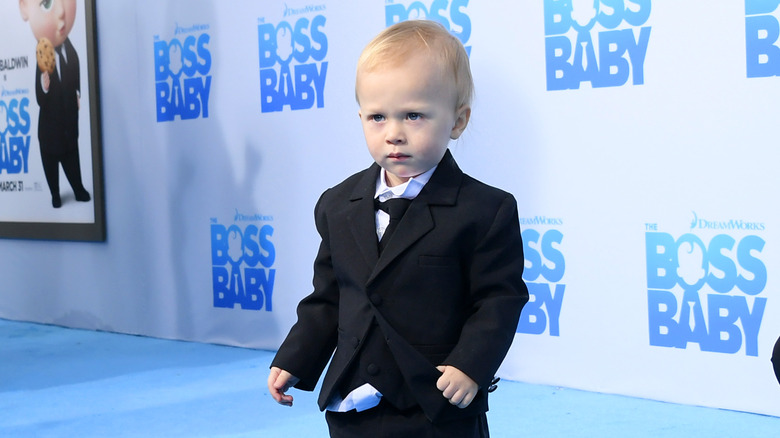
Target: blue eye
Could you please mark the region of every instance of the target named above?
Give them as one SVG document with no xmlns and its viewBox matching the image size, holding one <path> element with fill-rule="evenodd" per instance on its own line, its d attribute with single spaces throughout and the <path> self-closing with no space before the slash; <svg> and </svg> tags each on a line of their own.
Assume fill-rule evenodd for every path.
<svg viewBox="0 0 780 438">
<path fill-rule="evenodd" d="M 41 9 L 45 11 L 50 11 L 53 5 L 54 0 L 41 0 L 39 6 L 40 4 Z"/>
<path fill-rule="evenodd" d="M 380 122 L 384 121 L 384 116 L 382 115 L 377 114 L 375 115 L 370 116 L 370 120 L 376 122 Z"/>
<path fill-rule="evenodd" d="M 408 119 L 412 121 L 414 121 L 418 120 L 423 116 L 419 113 L 409 113 L 407 116 Z"/>
</svg>

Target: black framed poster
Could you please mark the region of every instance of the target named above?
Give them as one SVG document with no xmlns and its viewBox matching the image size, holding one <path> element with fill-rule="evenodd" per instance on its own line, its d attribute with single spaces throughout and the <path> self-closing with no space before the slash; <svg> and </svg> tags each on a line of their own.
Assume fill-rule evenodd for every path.
<svg viewBox="0 0 780 438">
<path fill-rule="evenodd" d="M 99 241 L 105 241 L 105 222 L 96 41 L 95 0 L 20 0 L 0 3 L 0 23 L 2 35 L 0 39 L 0 238 Z"/>
</svg>

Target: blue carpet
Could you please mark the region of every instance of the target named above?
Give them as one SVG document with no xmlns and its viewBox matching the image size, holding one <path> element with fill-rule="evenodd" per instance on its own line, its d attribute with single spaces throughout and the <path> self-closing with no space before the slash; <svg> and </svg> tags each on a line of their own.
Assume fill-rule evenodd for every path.
<svg viewBox="0 0 780 438">
<path fill-rule="evenodd" d="M 63 328 L 36 324 L 0 320 L 0 437 L 328 437 L 323 415 L 316 408 L 316 394 L 293 390 L 294 407 L 286 408 L 275 404 L 268 394 L 265 383 L 272 352 Z M 492 437 L 780 437 L 780 418 L 730 411 L 681 405 L 539 385 L 502 381 L 498 390 L 492 396 L 489 417 Z"/>
</svg>

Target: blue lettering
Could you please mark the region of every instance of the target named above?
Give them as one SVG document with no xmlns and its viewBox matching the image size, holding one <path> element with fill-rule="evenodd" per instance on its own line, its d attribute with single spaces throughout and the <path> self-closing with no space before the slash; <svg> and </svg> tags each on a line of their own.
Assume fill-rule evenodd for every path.
<svg viewBox="0 0 780 438">
<path fill-rule="evenodd" d="M 259 231 L 256 225 L 248 225 L 244 232 L 243 239 L 244 257 L 244 261 L 248 266 L 253 267 L 257 266 L 260 256 L 259 245 L 254 239 L 257 235 Z"/>
<path fill-rule="evenodd" d="M 705 321 L 703 308 L 697 290 L 686 290 L 683 294 L 682 301 L 680 305 L 680 314 L 678 328 L 676 331 L 679 337 L 678 346 L 681 348 L 686 348 L 688 342 L 694 342 L 702 346 L 706 345 L 708 336 L 707 327 Z"/>
<path fill-rule="evenodd" d="M 324 107 L 324 88 L 327 72 L 328 62 L 323 62 L 319 66 L 315 63 L 295 65 L 292 75 L 284 65 L 279 75 L 285 79 L 279 82 L 275 69 L 264 69 L 260 71 L 261 81 L 261 92 L 262 96 L 261 105 L 262 112 L 282 111 L 287 104 L 293 110 L 309 109 L 313 107 L 315 100 L 318 108 Z"/>
<path fill-rule="evenodd" d="M 309 37 L 305 33 L 309 28 L 310 23 L 308 19 L 304 18 L 300 18 L 295 24 L 294 31 L 292 35 L 293 45 L 294 49 L 293 54 L 294 59 L 299 63 L 304 63 L 309 59 L 311 46 Z"/>
<path fill-rule="evenodd" d="M 264 225 L 258 229 L 257 225 L 249 224 L 243 233 L 237 225 L 232 225 L 228 228 L 219 224 L 211 224 L 211 233 L 212 283 L 213 289 L 214 307 L 233 308 L 238 304 L 242 309 L 272 311 L 272 300 L 275 277 L 275 269 L 271 268 L 275 260 L 275 248 L 269 237 L 273 234 L 273 226 Z"/>
<path fill-rule="evenodd" d="M 165 82 L 157 82 L 156 84 L 157 122 L 166 121 L 170 121 L 174 119 L 175 111 L 173 110 L 171 94 L 169 85 Z"/>
<path fill-rule="evenodd" d="M 441 24 L 448 30 L 450 30 L 449 21 L 441 13 L 442 11 L 446 12 L 448 4 L 448 0 L 434 0 L 431 5 L 427 17 L 427 19 L 437 22 Z"/>
<path fill-rule="evenodd" d="M 611 87 L 624 85 L 627 81 L 630 73 L 633 72 L 633 85 L 640 85 L 644 83 L 643 69 L 651 30 L 650 26 L 639 29 L 639 36 L 637 40 L 632 29 L 606 31 L 599 33 L 599 59 L 597 60 L 589 32 L 579 32 L 573 61 L 570 65 L 568 60 L 572 52 L 571 42 L 564 36 L 552 36 L 545 39 L 547 70 L 547 90 L 578 89 L 581 82 L 591 82 L 593 87 Z"/>
<path fill-rule="evenodd" d="M 678 283 L 687 289 L 694 285 L 697 290 L 706 283 L 717 293 L 727 293 L 736 286 L 748 295 L 756 295 L 764 289 L 767 279 L 766 265 L 753 255 L 752 251 L 761 252 L 765 243 L 763 239 L 753 235 L 746 236 L 737 244 L 735 264 L 733 251 L 736 240 L 732 237 L 724 234 L 713 236 L 708 249 L 697 236 L 689 233 L 683 235 L 676 242 L 669 234 L 657 232 L 647 232 L 646 239 L 647 275 L 649 288 L 671 289 Z M 679 265 L 677 254 L 678 248 L 684 248 L 690 252 L 696 246 L 703 251 L 702 267 L 704 272 L 711 271 L 705 275 L 705 281 L 692 285 L 685 284 L 675 273 Z M 737 266 L 752 275 L 752 280 L 738 272 Z M 715 271 L 709 269 L 710 265 Z"/>
<path fill-rule="evenodd" d="M 212 265 L 225 265 L 229 262 L 228 251 L 229 247 L 228 242 L 228 236 L 226 227 L 224 225 L 216 224 L 211 224 L 211 251 Z"/>
<path fill-rule="evenodd" d="M 197 56 L 204 61 L 197 63 L 197 71 L 202 75 L 206 75 L 210 72 L 211 68 L 211 64 L 212 60 L 210 52 L 207 47 L 207 46 L 210 41 L 210 35 L 204 33 L 198 37 L 197 48 Z"/>
<path fill-rule="evenodd" d="M 155 84 L 157 118 L 157 122 L 172 121 L 177 115 L 183 120 L 193 119 L 201 116 L 208 118 L 208 103 L 210 95 L 211 76 L 206 76 L 210 71 L 212 60 L 211 55 L 207 47 L 210 40 L 209 34 L 202 34 L 197 37 L 191 35 L 185 38 L 183 45 L 175 38 L 168 42 L 160 40 L 154 43 L 155 55 Z M 169 67 L 171 62 L 169 51 L 173 47 L 180 48 L 181 64 L 181 71 L 174 75 Z"/>
<path fill-rule="evenodd" d="M 320 14 L 312 20 L 311 27 L 311 37 L 312 41 L 318 44 L 319 48 L 312 46 L 311 57 L 316 61 L 322 61 L 326 56 L 328 49 L 328 43 L 327 36 L 320 30 L 325 26 L 326 18 Z"/>
<path fill-rule="evenodd" d="M 568 0 L 547 0 L 544 4 L 545 45 L 547 86 L 548 90 L 578 89 L 582 82 L 590 82 L 593 88 L 622 86 L 628 81 L 629 75 L 633 76 L 633 85 L 642 85 L 644 81 L 644 66 L 651 30 L 650 26 L 639 28 L 637 36 L 634 29 L 617 29 L 623 21 L 636 28 L 648 21 L 651 10 L 650 0 L 601 0 L 601 6 L 594 20 L 587 23 L 579 24 L 572 19 L 572 3 Z M 576 41 L 572 42 L 567 34 L 573 27 L 577 34 Z M 607 31 L 593 32 L 596 21 Z M 598 57 L 596 50 L 598 45 Z"/>
<path fill-rule="evenodd" d="M 471 32 L 471 21 L 469 17 L 463 10 L 468 6 L 469 0 L 433 0 L 428 10 L 421 1 L 416 1 L 410 4 L 408 8 L 401 4 L 392 3 L 386 4 L 385 8 L 386 26 L 388 27 L 394 24 L 411 19 L 416 19 L 425 18 L 439 23 L 443 26 L 463 43 L 468 56 L 470 53 L 471 46 L 465 46 L 470 38 Z M 450 24 L 454 24 L 462 29 L 459 31 L 455 31 Z M 449 10 L 449 21 L 446 15 Z"/>
<path fill-rule="evenodd" d="M 265 310 L 270 312 L 273 308 L 272 303 L 273 288 L 275 279 L 275 269 L 252 268 L 245 268 L 246 286 L 246 296 L 241 305 L 242 309 L 253 310 L 261 310 L 265 303 Z"/>
<path fill-rule="evenodd" d="M 198 56 L 195 48 L 196 38 L 191 35 L 186 37 L 182 46 L 182 69 L 181 71 L 185 77 L 192 77 L 198 71 Z"/>
<path fill-rule="evenodd" d="M 623 20 L 624 4 L 623 0 L 601 0 L 602 7 L 599 7 L 599 12 L 597 16 L 597 20 L 605 29 L 615 29 Z M 606 13 L 611 10 L 610 14 Z"/>
<path fill-rule="evenodd" d="M 760 15 L 745 18 L 746 45 L 746 66 L 748 78 L 757 77 L 768 77 L 780 74 L 780 49 L 775 44 L 780 34 L 780 25 L 775 17 L 769 15 Z M 765 34 L 764 38 L 761 34 Z"/>
<path fill-rule="evenodd" d="M 753 235 L 750 235 L 743 238 L 740 242 L 737 249 L 737 259 L 740 266 L 745 270 L 753 274 L 753 278 L 751 281 L 741 274 L 737 275 L 736 286 L 747 295 L 756 295 L 763 291 L 767 281 L 767 272 L 765 264 L 751 254 L 751 251 L 762 252 L 765 243 L 763 239 Z"/>
<path fill-rule="evenodd" d="M 545 283 L 527 283 L 529 294 L 529 301 L 524 307 L 518 325 L 517 332 L 529 334 L 543 334 L 547 326 L 548 317 L 550 322 L 549 327 L 551 336 L 560 336 L 560 331 L 559 322 L 563 299 L 565 291 L 565 285 L 559 284 L 555 285 L 555 293 L 553 294 L 551 290 L 552 285 Z"/>
<path fill-rule="evenodd" d="M 637 5 L 639 7 L 635 10 L 627 6 L 624 11 L 624 19 L 630 26 L 640 26 L 648 21 L 651 11 L 651 0 L 627 0 L 627 2 Z"/>
<path fill-rule="evenodd" d="M 522 237 L 524 249 L 525 266 L 523 273 L 523 278 L 526 282 L 531 281 L 535 281 L 541 274 L 542 264 L 540 252 L 531 246 L 531 243 L 537 243 L 539 239 L 540 235 L 535 229 L 529 229 L 522 230 Z"/>
<path fill-rule="evenodd" d="M 297 20 L 294 27 L 285 22 L 276 25 L 265 23 L 258 26 L 260 71 L 261 113 L 282 111 L 287 105 L 292 110 L 296 110 L 312 108 L 316 102 L 318 108 L 324 107 L 324 89 L 328 62 L 301 64 L 312 58 L 317 61 L 323 60 L 327 54 L 328 46 L 327 36 L 321 31 L 326 21 L 325 16 L 319 15 L 310 20 L 304 17 Z M 292 47 L 291 57 L 279 58 L 277 36 L 282 29 L 281 35 L 290 35 Z M 291 66 L 291 58 L 300 64 Z M 280 65 L 278 73 L 275 68 L 277 61 Z"/>
<path fill-rule="evenodd" d="M 707 254 L 707 259 L 712 267 L 722 272 L 722 277 L 717 276 L 715 272 L 711 271 L 707 277 L 707 282 L 714 291 L 721 293 L 726 293 L 730 291 L 734 288 L 736 277 L 736 264 L 722 251 L 726 250 L 730 251 L 733 248 L 735 241 L 731 236 L 725 235 L 717 235 L 711 240 Z"/>
<path fill-rule="evenodd" d="M 0 174 L 4 171 L 9 174 L 28 173 L 28 164 L 30 141 L 30 136 L 22 137 L 10 137 L 6 144 L 0 144 L 3 148 L 0 151 Z"/>
<path fill-rule="evenodd" d="M 569 0 L 546 0 L 544 3 L 544 19 L 545 35 L 548 36 L 565 34 L 570 29 L 572 21 L 571 18 L 571 5 Z"/>
<path fill-rule="evenodd" d="M 8 124 L 6 132 L 11 136 L 22 135 L 28 135 L 30 128 L 30 116 L 28 108 L 29 106 L 29 98 L 25 97 L 20 100 L 14 99 L 10 100 L 7 105 L 3 102 L 1 102 L 6 108 L 7 120 Z"/>
<path fill-rule="evenodd" d="M 404 21 L 408 19 L 406 8 L 401 4 L 389 4 L 385 6 L 386 24 L 386 28 L 394 24 Z"/>
<path fill-rule="evenodd" d="M 168 45 L 165 41 L 161 40 L 154 42 L 154 52 L 155 74 L 155 82 L 165 81 L 169 77 L 170 73 L 168 69 L 169 62 Z"/>
<path fill-rule="evenodd" d="M 565 289 L 565 284 L 554 284 L 562 279 L 565 271 L 565 260 L 562 252 L 554 246 L 561 243 L 563 235 L 560 231 L 554 229 L 546 231 L 542 236 L 537 230 L 531 228 L 523 230 L 525 265 L 523 277 L 529 289 L 530 300 L 524 308 L 517 329 L 517 333 L 539 334 L 543 333 L 549 325 L 549 332 L 551 336 L 559 336 L 559 321 Z M 532 281 L 541 277 L 551 283 L 538 283 Z M 553 267 L 544 262 L 549 261 Z M 553 294 L 553 285 L 556 290 Z"/>
<path fill-rule="evenodd" d="M 547 281 L 553 283 L 559 282 L 563 277 L 565 269 L 565 261 L 562 252 L 553 246 L 553 244 L 561 244 L 564 235 L 559 231 L 554 229 L 546 232 L 542 238 L 541 247 L 544 258 L 552 263 L 554 267 L 550 268 L 545 264 L 541 267 L 542 275 Z"/>
<path fill-rule="evenodd" d="M 259 65 L 262 74 L 262 69 L 269 68 L 276 64 L 276 38 L 275 36 L 276 30 L 273 24 L 265 23 L 258 26 L 259 60 Z"/>
<path fill-rule="evenodd" d="M 647 232 L 646 238 L 647 282 L 648 288 L 655 289 L 672 289 L 677 282 L 676 267 L 677 269 L 676 250 L 676 245 L 674 239 L 669 234 L 656 232 Z"/>
<path fill-rule="evenodd" d="M 577 37 L 575 53 L 573 62 L 572 77 L 575 80 L 570 83 L 570 87 L 574 89 L 578 88 L 581 81 L 589 81 L 594 86 L 598 86 L 599 82 L 599 66 L 596 57 L 594 46 L 591 39 L 590 33 L 586 32 L 580 32 Z"/>
<path fill-rule="evenodd" d="M 745 354 L 749 356 L 758 356 L 758 335 L 766 304 L 766 298 L 760 297 L 755 298 L 751 312 L 745 296 L 735 296 L 711 294 L 708 300 L 710 329 L 709 343 L 704 350 L 732 354 L 739 351 L 742 345 L 743 334 L 736 324 L 741 321 L 744 333 L 745 347 Z"/>
<path fill-rule="evenodd" d="M 274 230 L 272 226 L 268 225 L 264 225 L 260 230 L 258 238 L 260 247 L 264 251 L 260 255 L 259 260 L 262 265 L 266 267 L 271 267 L 275 260 L 275 248 L 270 239 Z"/>
<path fill-rule="evenodd" d="M 745 11 L 746 15 L 767 14 L 771 13 L 777 9 L 778 5 L 780 5 L 780 0 L 745 0 Z"/>
<path fill-rule="evenodd" d="M 201 116 L 208 119 L 209 112 L 208 108 L 210 94 L 211 76 L 201 76 L 183 78 L 182 85 L 174 78 L 173 90 L 166 81 L 156 83 L 157 120 L 158 122 L 174 120 L 177 115 L 183 120 L 193 119 Z"/>
<path fill-rule="evenodd" d="M 233 307 L 233 300 L 230 298 L 228 285 L 229 279 L 229 274 L 227 269 L 223 266 L 212 266 L 212 273 L 213 297 L 213 307 L 229 308 Z M 212 245 L 212 256 L 215 248 Z"/>
<path fill-rule="evenodd" d="M 758 297 L 754 298 L 753 311 L 748 310 L 746 297 L 737 297 L 742 299 L 740 303 L 742 312 L 740 317 L 744 331 L 746 355 L 751 356 L 758 356 L 758 338 L 760 326 L 763 317 L 767 299 L 762 297 Z"/>
<path fill-rule="evenodd" d="M 747 309 L 746 301 L 744 296 L 734 296 L 711 294 L 708 301 L 708 317 L 710 325 L 710 336 L 708 342 L 701 343 L 702 350 L 731 354 L 738 352 L 742 344 L 742 334 L 739 328 L 736 324 L 742 314 L 740 304 L 744 304 L 745 309 Z"/>
<path fill-rule="evenodd" d="M 180 115 L 182 120 L 192 119 L 197 118 L 200 114 L 200 102 L 198 98 L 201 86 L 201 78 L 188 78 L 184 79 L 183 96 L 183 101 L 184 105 L 181 109 Z"/>
<path fill-rule="evenodd" d="M 269 312 L 273 310 L 272 300 L 276 269 L 252 268 L 245 268 L 243 274 L 238 264 L 231 264 L 230 273 L 225 266 L 212 266 L 212 276 L 214 307 L 233 308 L 238 304 L 244 310 L 260 310 L 264 308 Z"/>
<path fill-rule="evenodd" d="M 680 347 L 679 342 L 678 325 L 674 318 L 677 312 L 677 300 L 673 293 L 665 290 L 651 290 L 648 290 L 648 314 L 650 345 L 666 347 Z"/>
<path fill-rule="evenodd" d="M 553 36 L 545 38 L 546 67 L 547 89 L 548 91 L 574 88 L 573 84 L 572 65 L 567 62 L 571 54 L 571 42 L 564 36 Z M 577 87 L 579 86 L 579 82 L 575 82 Z"/>
<path fill-rule="evenodd" d="M 644 83 L 643 68 L 648 46 L 651 29 L 650 27 L 644 27 L 640 29 L 639 40 L 634 40 L 632 31 L 632 38 L 626 38 L 628 55 L 633 69 L 633 85 L 640 85 Z"/>
<path fill-rule="evenodd" d="M 766 265 L 755 255 L 762 251 L 765 243 L 763 239 L 752 235 L 746 236 L 738 242 L 731 236 L 723 234 L 714 236 L 707 246 L 695 235 L 689 233 L 682 235 L 676 242 L 669 234 L 653 232 L 646 235 L 648 290 L 648 313 L 650 344 L 656 346 L 686 348 L 688 343 L 697 343 L 702 351 L 735 354 L 744 346 L 746 356 L 758 356 L 758 335 L 767 299 L 762 297 L 755 297 L 750 308 L 747 296 L 726 294 L 737 288 L 747 295 L 756 295 L 763 291 L 766 284 Z M 707 283 L 714 292 L 706 296 L 706 307 L 699 291 Z M 680 300 L 670 290 L 679 285 L 684 290 Z M 683 261 L 687 265 L 685 271 L 674 273 L 683 268 Z M 692 270 L 694 278 L 686 278 Z M 694 284 L 688 284 L 695 281 L 701 275 L 700 280 Z"/>
<path fill-rule="evenodd" d="M 471 33 L 471 21 L 468 15 L 461 11 L 461 9 L 465 9 L 468 5 L 469 0 L 453 0 L 450 10 L 450 18 L 453 23 L 454 24 L 461 27 L 463 31 L 459 32 L 451 31 L 464 45 L 469 41 Z M 466 47 L 467 52 L 470 52 L 471 47 Z"/>
<path fill-rule="evenodd" d="M 327 36 L 321 31 L 327 21 L 324 16 L 318 15 L 310 21 L 306 18 L 298 19 L 293 28 L 286 22 L 282 22 L 275 26 L 269 22 L 258 25 L 259 65 L 261 70 L 273 67 L 277 62 L 282 64 L 289 63 L 289 58 L 281 59 L 278 54 L 279 47 L 276 35 L 282 30 L 282 35 L 290 35 L 291 39 L 293 58 L 299 63 L 303 63 L 312 58 L 318 62 L 324 59 L 328 49 Z M 313 41 L 318 46 L 314 47 Z"/>
<path fill-rule="evenodd" d="M 592 81 L 593 85 L 598 87 L 619 86 L 625 84 L 628 78 L 630 69 L 629 62 L 622 55 L 628 51 L 629 44 L 633 44 L 634 40 L 633 31 L 630 29 L 623 30 L 608 31 L 600 33 L 599 38 L 600 66 L 602 73 L 596 81 Z"/>
<path fill-rule="evenodd" d="M 263 113 L 270 112 L 281 111 L 283 106 L 282 101 L 277 96 L 277 73 L 271 68 L 260 70 L 260 86 L 262 99 L 261 100 L 261 110 Z"/>
<path fill-rule="evenodd" d="M 9 174 L 28 173 L 29 168 L 28 164 L 30 143 L 30 137 L 28 134 L 30 129 L 29 98 L 25 97 L 20 100 L 12 99 L 7 102 L 0 101 L 0 107 L 2 107 L 3 121 L 6 125 L 5 132 L 0 133 L 0 174 L 4 171 Z"/>
<path fill-rule="evenodd" d="M 247 226 L 244 235 L 244 247 L 245 263 L 249 266 L 254 267 L 260 264 L 265 267 L 271 267 L 275 260 L 275 248 L 270 239 L 274 231 L 272 226 L 266 224 L 259 229 L 254 225 Z"/>
</svg>

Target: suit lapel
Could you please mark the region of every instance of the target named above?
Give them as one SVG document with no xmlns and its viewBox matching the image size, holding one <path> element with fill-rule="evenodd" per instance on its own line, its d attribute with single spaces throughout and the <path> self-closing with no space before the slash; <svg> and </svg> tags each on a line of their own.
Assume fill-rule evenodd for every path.
<svg viewBox="0 0 780 438">
<path fill-rule="evenodd" d="M 369 283 L 392 261 L 434 228 L 435 224 L 430 209 L 434 205 L 454 205 L 456 201 L 463 174 L 455 162 L 448 149 L 431 178 L 417 197 L 413 200 L 398 226 L 398 227 L 379 258 L 375 268 L 369 279 Z M 373 193 L 372 191 L 370 207 L 373 212 Z M 374 241 L 376 241 L 376 235 L 374 230 Z M 375 247 L 374 254 L 378 253 Z"/>
<path fill-rule="evenodd" d="M 352 234 L 360 252 L 364 259 L 372 270 L 377 263 L 378 257 L 378 251 L 373 198 L 376 188 L 376 181 L 379 174 L 380 168 L 377 164 L 373 164 L 357 184 L 350 197 L 350 203 L 347 214 L 347 220 Z"/>
</svg>

